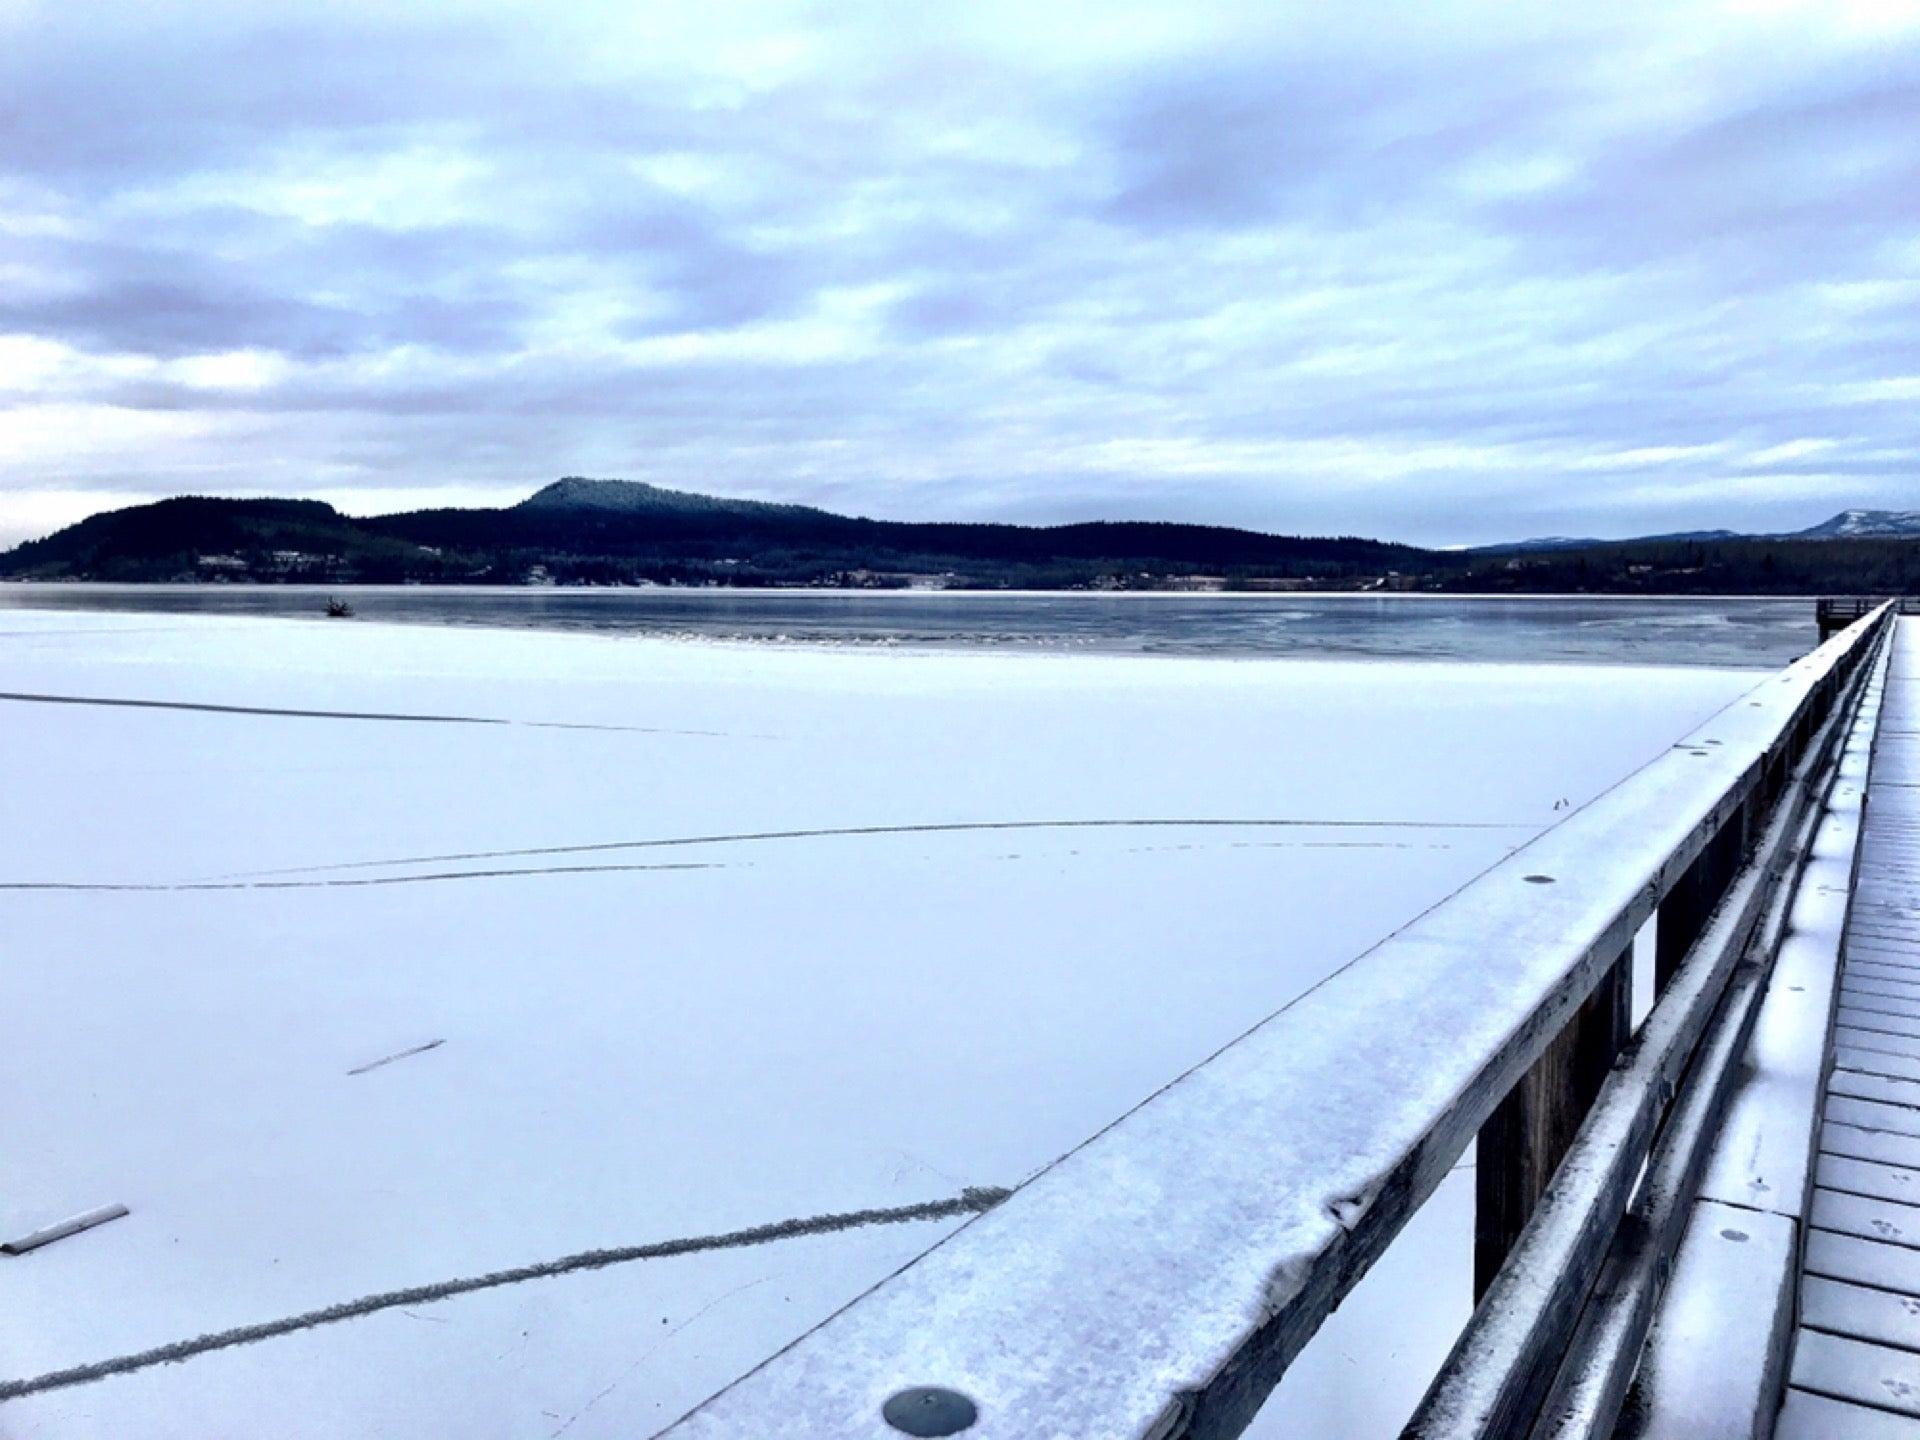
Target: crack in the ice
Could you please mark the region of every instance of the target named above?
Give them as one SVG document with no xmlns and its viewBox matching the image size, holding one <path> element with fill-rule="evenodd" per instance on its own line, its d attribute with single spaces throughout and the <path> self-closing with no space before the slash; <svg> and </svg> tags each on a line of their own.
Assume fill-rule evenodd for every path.
<svg viewBox="0 0 1920 1440">
<path fill-rule="evenodd" d="M 76 696 L 21 692 L 0 692 L 0 700 L 9 702 L 167 710 L 217 714 L 362 721 L 471 725 L 616 732 L 729 739 L 738 738 L 730 732 L 599 723 L 521 720 L 500 717 L 386 712 L 369 712 L 242 705 L 116 697 Z M 747 738 L 774 738 L 756 735 Z"/>
<path fill-rule="evenodd" d="M 718 834 L 453 853 L 243 872 L 227 878 L 247 878 L 520 857 L 563 855 L 638 849 L 785 841 L 798 839 L 1059 829 L 1064 830 L 1133 828 L 1260 828 L 1479 831 L 1541 828 L 1528 822 L 1319 819 L 1130 818 L 1124 819 L 1018 820 L 855 826 Z"/>
<path fill-rule="evenodd" d="M 1011 1192 L 1003 1187 L 972 1186 L 945 1200 L 789 1219 L 719 1234 L 584 1252 L 554 1260 L 463 1278 L 379 1293 L 273 1321 L 237 1327 L 20 1380 L 0 1382 L 0 1402 L 186 1360 L 207 1352 L 241 1346 L 386 1310 L 432 1303 L 474 1292 L 632 1262 L 718 1250 L 744 1248 L 787 1239 L 845 1231 L 868 1226 L 937 1220 L 984 1213 L 1004 1201 Z"/>
<path fill-rule="evenodd" d="M 733 868 L 721 863 L 661 863 L 526 867 L 343 879 L 202 881 L 190 882 L 110 882 L 0 881 L 0 891 L 105 892 L 156 893 L 304 890 L 322 888 L 357 888 L 480 879 L 549 875 L 701 871 Z"/>
<path fill-rule="evenodd" d="M 0 691 L 0 701 L 31 703 L 173 710 L 225 714 L 404 722 L 488 725 L 502 726 L 514 723 L 505 719 L 456 715 L 341 711 L 268 707 L 111 697 L 74 696 Z"/>
<path fill-rule="evenodd" d="M 596 1406 L 660 1349 L 725 1301 L 772 1280 L 776 1276 L 768 1275 L 746 1282 L 714 1298 L 678 1325 L 671 1329 L 612 1381 L 600 1390 L 550 1434 L 549 1440 L 556 1440 Z"/>
</svg>

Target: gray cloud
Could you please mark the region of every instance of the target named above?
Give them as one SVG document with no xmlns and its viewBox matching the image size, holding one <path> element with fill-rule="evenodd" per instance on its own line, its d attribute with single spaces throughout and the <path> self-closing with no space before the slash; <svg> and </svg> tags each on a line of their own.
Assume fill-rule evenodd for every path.
<svg viewBox="0 0 1920 1440">
<path fill-rule="evenodd" d="M 388 6 L 22 9 L 0 18 L 0 542 L 129 495 L 270 488 L 329 497 L 514 496 L 560 472 L 618 474 L 903 516 L 1163 516 L 1454 543 L 1542 530 L 1620 533 L 1682 525 L 1806 523 L 1844 505 L 1916 504 L 1920 185 L 1920 25 L 1849 33 L 1830 5 L 1761 18 L 1627 2 L 1593 14 L 1391 6 L 1375 12 L 1140 5 L 1085 11 L 770 6 L 709 23 L 619 9 L 524 9 L 482 1 L 414 20 Z"/>
<path fill-rule="evenodd" d="M 1882 273 L 1884 246 L 1903 239 L 1920 215 L 1920 159 L 1909 141 L 1920 124 L 1920 69 L 1887 66 L 1812 76 L 1782 94 L 1760 97 L 1674 133 L 1637 137 L 1594 160 L 1576 181 L 1510 209 L 1505 218 L 1512 231 L 1590 267 L 1693 262 L 1703 268 L 1693 279 L 1703 292 L 1756 289 L 1827 277 Z"/>
</svg>

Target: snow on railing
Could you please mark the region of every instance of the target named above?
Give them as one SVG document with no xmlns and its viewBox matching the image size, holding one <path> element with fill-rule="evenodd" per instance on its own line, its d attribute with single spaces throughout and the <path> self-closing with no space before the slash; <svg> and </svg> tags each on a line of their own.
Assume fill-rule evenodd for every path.
<svg viewBox="0 0 1920 1440">
<path fill-rule="evenodd" d="M 1763 814 L 1761 838 L 1724 877 L 1706 876 L 1713 911 L 1662 985 L 1656 1006 L 1611 1069 L 1538 1202 L 1406 1431 L 1413 1440 L 1529 1434 L 1541 1440 L 1612 1436 L 1739 1070 L 1832 792 L 1847 757 L 1869 751 L 1877 718 L 1875 672 L 1884 673 L 1886 646 L 1876 663 L 1869 649 L 1819 729 L 1805 746 L 1783 791 Z M 1761 1397 L 1768 1375 L 1719 1377 L 1730 1388 L 1749 1387 L 1756 1413 L 1767 1413 L 1778 1397 Z"/>
<path fill-rule="evenodd" d="M 1688 1056 L 1728 1044 L 1723 1000 L 1766 919 L 1825 755 L 1887 626 L 1884 607 L 1742 697 L 1667 752 L 1186 1074 L 924 1255 L 669 1428 L 673 1440 L 781 1435 L 856 1440 L 965 1433 L 969 1440 L 1233 1436 L 1243 1429 L 1296 1354 L 1478 1135 L 1481 1139 L 1480 1283 L 1505 1288 L 1494 1304 L 1530 1312 L 1519 1343 L 1482 1349 L 1465 1388 L 1473 1396 L 1537 1404 L 1617 1228 L 1632 1180 Z M 1629 1045 L 1625 1021 L 1633 939 L 1655 910 L 1668 996 Z M 1541 1240 L 1533 1208 L 1562 1154 L 1575 1143 L 1589 1223 Z M 1428 1405 L 1426 1435 L 1526 1433 L 1487 1427 Z M 1671 1107 L 1695 1128 L 1725 1089 L 1717 1073 L 1712 1093 Z M 1607 1146 L 1584 1139 L 1606 1123 Z M 1685 1156 L 1666 1164 L 1684 1183 Z"/>
</svg>

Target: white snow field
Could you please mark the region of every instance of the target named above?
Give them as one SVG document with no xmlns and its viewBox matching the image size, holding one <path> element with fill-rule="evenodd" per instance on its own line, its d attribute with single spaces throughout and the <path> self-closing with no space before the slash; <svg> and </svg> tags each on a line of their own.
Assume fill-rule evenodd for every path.
<svg viewBox="0 0 1920 1440">
<path fill-rule="evenodd" d="M 1015 1186 L 1753 686 L 1753 671 L 845 651 L 343 622 L 6 612 L 0 636 L 0 1242 L 116 1202 L 130 1215 L 0 1262 L 0 1436 L 30 1437 L 634 1437 L 650 1434 L 964 1223 L 982 1188 Z M 1465 1174 L 1442 1190 L 1447 1245 L 1412 1232 L 1387 1260 L 1404 1282 L 1363 1287 L 1291 1375 L 1257 1427 L 1264 1437 L 1391 1434 L 1466 1308 Z M 804 1234 L 734 1234 L 791 1220 L 905 1209 Z M 599 1250 L 634 1251 L 550 1276 L 498 1275 Z"/>
</svg>

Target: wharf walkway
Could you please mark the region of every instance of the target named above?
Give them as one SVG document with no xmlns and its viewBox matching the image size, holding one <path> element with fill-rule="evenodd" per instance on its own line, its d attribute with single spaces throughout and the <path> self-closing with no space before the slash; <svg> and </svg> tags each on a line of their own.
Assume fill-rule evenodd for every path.
<svg viewBox="0 0 1920 1440">
<path fill-rule="evenodd" d="M 1881 662 L 1867 685 L 1821 819 L 1788 904 L 1784 934 L 1727 1113 L 1718 1127 L 1673 1272 L 1624 1409 L 1619 1435 L 1629 1440 L 1920 1440 L 1920 927 L 1920 619 L 1892 619 Z"/>
<path fill-rule="evenodd" d="M 1776 1433 L 1781 1440 L 1920 1440 L 1920 618 L 1899 619 L 1873 756 L 1857 870 L 1839 975 L 1830 1069 L 1825 1082 L 1811 1209 L 1800 1269 L 1798 1314 L 1786 1398 Z"/>
</svg>

